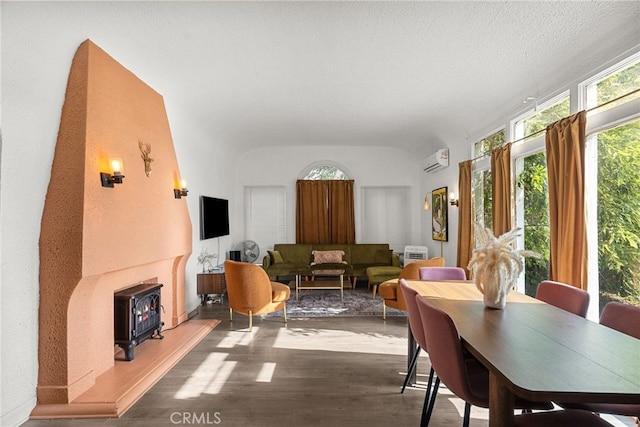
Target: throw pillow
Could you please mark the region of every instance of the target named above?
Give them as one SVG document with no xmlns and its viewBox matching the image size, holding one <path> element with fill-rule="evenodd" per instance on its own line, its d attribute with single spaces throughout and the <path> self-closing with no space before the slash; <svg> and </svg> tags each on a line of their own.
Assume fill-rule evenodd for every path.
<svg viewBox="0 0 640 427">
<path fill-rule="evenodd" d="M 343 261 L 342 257 L 345 255 L 344 251 L 340 250 L 319 251 L 315 250 L 311 252 L 314 258 L 312 265 L 323 264 L 346 264 L 346 261 Z"/>
<path fill-rule="evenodd" d="M 374 263 L 379 264 L 391 265 L 392 263 L 392 250 L 377 250 L 374 256 Z"/>
<path fill-rule="evenodd" d="M 273 264 L 277 264 L 284 263 L 282 256 L 279 251 L 268 251 L 269 254 L 273 263 Z"/>
</svg>

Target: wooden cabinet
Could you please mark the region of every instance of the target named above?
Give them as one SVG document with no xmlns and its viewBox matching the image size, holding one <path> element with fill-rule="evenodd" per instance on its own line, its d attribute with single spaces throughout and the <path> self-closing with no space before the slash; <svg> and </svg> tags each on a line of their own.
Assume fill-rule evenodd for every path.
<svg viewBox="0 0 640 427">
<path fill-rule="evenodd" d="M 224 294 L 226 291 L 226 281 L 224 271 L 216 271 L 209 273 L 201 273 L 197 274 L 197 292 L 201 297 L 201 303 L 204 304 L 210 294 L 219 296 L 220 303 L 222 303 Z"/>
</svg>

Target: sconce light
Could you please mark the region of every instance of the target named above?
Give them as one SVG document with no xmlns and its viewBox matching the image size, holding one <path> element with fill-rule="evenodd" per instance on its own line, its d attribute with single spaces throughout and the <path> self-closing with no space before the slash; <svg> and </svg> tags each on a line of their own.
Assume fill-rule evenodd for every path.
<svg viewBox="0 0 640 427">
<path fill-rule="evenodd" d="M 424 201 L 423 210 L 426 211 L 430 210 L 430 205 L 428 200 L 430 194 L 431 196 L 432 192 L 427 192 L 425 195 Z"/>
<path fill-rule="evenodd" d="M 453 193 L 450 193 L 450 201 L 449 199 L 450 205 L 455 206 L 459 206 L 459 201 L 456 197 L 455 193 L 451 192 Z"/>
<path fill-rule="evenodd" d="M 122 160 L 117 158 L 110 159 L 111 170 L 112 168 L 112 174 L 101 172 L 100 174 L 101 182 L 103 187 L 108 187 L 113 188 L 115 184 L 122 184 L 124 176 L 122 173 L 122 168 L 123 164 Z"/>
<path fill-rule="evenodd" d="M 177 200 L 188 195 L 187 183 L 185 180 L 181 180 L 180 183 L 180 188 L 178 189 L 174 189 L 174 196 Z"/>
</svg>

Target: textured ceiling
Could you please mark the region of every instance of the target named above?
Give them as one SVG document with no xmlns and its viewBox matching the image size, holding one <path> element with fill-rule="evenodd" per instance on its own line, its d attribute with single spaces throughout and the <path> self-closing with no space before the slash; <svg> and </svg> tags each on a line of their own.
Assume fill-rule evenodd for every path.
<svg viewBox="0 0 640 427">
<path fill-rule="evenodd" d="M 86 35 L 163 95 L 166 103 L 191 115 L 213 143 L 234 143 L 250 150 L 264 145 L 399 146 L 419 155 L 428 154 L 433 148 L 464 142 L 467 137 L 486 130 L 522 107 L 524 98 L 545 96 L 593 70 L 613 54 L 640 44 L 640 2 L 206 2 L 74 2 L 59 4 L 47 12 L 48 19 L 58 19 L 61 25 L 88 26 Z"/>
</svg>

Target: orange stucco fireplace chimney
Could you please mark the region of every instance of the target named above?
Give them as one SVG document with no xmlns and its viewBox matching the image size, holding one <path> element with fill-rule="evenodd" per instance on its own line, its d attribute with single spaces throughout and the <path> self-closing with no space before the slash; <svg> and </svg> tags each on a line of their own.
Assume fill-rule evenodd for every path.
<svg viewBox="0 0 640 427">
<path fill-rule="evenodd" d="M 162 96 L 148 86 L 88 39 L 77 50 L 70 71 L 50 179 L 42 219 L 40 241 L 39 373 L 37 392 L 38 404 L 67 404 L 90 388 L 98 376 L 114 365 L 114 331 L 113 308 L 115 292 L 140 283 L 162 282 L 163 321 L 168 329 L 187 319 L 184 292 L 184 268 L 192 249 L 192 229 L 185 199 L 174 199 L 173 190 L 181 178 Z M 101 186 L 100 172 L 108 172 L 109 157 L 119 157 L 124 163 L 124 182 L 110 188 Z M 139 145 L 141 141 L 151 147 L 152 172 L 147 176 Z"/>
</svg>

